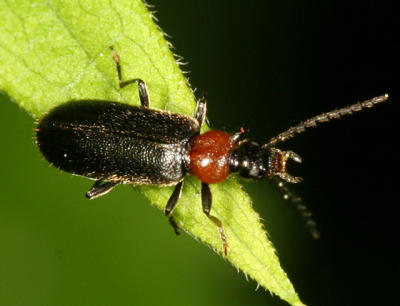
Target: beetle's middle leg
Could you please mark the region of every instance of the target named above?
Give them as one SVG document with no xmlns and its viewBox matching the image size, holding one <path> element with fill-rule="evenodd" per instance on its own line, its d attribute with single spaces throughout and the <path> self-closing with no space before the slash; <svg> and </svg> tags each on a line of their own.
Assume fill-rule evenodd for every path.
<svg viewBox="0 0 400 306">
<path fill-rule="evenodd" d="M 104 182 L 101 180 L 97 180 L 94 184 L 92 188 L 86 193 L 86 197 L 89 199 L 93 199 L 104 195 L 111 191 L 115 186 L 119 184 L 119 182 Z"/>
<path fill-rule="evenodd" d="M 132 84 L 133 83 L 137 83 L 138 86 L 139 96 L 141 103 L 142 107 L 149 107 L 150 103 L 150 97 L 147 88 L 146 83 L 142 80 L 138 78 L 125 81 L 122 81 L 122 75 L 121 70 L 120 59 L 119 55 L 115 52 L 113 46 L 109 46 L 112 51 L 113 55 L 112 55 L 114 60 L 116 64 L 118 74 L 119 84 L 121 89 L 128 85 Z"/>
</svg>

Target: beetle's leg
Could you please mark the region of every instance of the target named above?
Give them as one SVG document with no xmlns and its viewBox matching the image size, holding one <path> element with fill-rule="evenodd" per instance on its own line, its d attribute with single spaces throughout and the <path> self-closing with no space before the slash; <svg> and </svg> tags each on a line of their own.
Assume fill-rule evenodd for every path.
<svg viewBox="0 0 400 306">
<path fill-rule="evenodd" d="M 142 107 L 149 107 L 150 101 L 150 99 L 146 84 L 143 80 L 139 79 L 131 79 L 131 80 L 120 82 L 120 88 L 122 88 L 128 85 L 133 83 L 137 83 L 138 84 L 139 96 L 141 103 Z"/>
<path fill-rule="evenodd" d="M 219 219 L 214 216 L 210 215 L 210 213 L 212 202 L 212 195 L 208 184 L 206 183 L 202 183 L 201 187 L 201 191 L 202 203 L 203 211 L 207 216 L 218 228 L 219 233 L 223 244 L 224 254 L 225 258 L 227 256 L 229 247 L 227 241 L 222 224 L 222 223 Z"/>
<path fill-rule="evenodd" d="M 104 184 L 102 180 L 97 180 L 94 184 L 92 188 L 86 193 L 86 197 L 89 199 L 93 199 L 101 196 L 104 195 L 112 190 L 118 183 L 119 182 L 104 182 Z"/>
<path fill-rule="evenodd" d="M 204 96 L 197 101 L 197 105 L 195 113 L 195 118 L 198 122 L 200 128 L 201 127 L 205 119 L 207 109 L 207 105 L 205 97 Z"/>
<path fill-rule="evenodd" d="M 170 224 L 171 224 L 174 229 L 176 234 L 178 235 L 180 234 L 178 230 L 179 228 L 175 220 L 170 214 L 176 205 L 181 195 L 183 184 L 183 180 L 177 184 L 171 196 L 170 197 L 164 210 L 165 214 L 165 215 L 169 216 L 169 219 Z"/>
<path fill-rule="evenodd" d="M 115 51 L 113 46 L 108 47 L 110 48 L 112 52 L 112 56 L 114 61 L 116 65 L 118 75 L 119 83 L 120 85 L 122 82 L 122 78 L 120 62 L 120 58 L 119 56 Z"/>
<path fill-rule="evenodd" d="M 122 81 L 122 75 L 121 71 L 120 58 L 118 54 L 114 51 L 113 46 L 110 46 L 110 50 L 111 49 L 113 54 L 113 58 L 116 64 L 118 75 L 119 80 L 119 84 L 121 89 L 126 86 L 133 83 L 137 83 L 138 84 L 139 96 L 141 103 L 142 107 L 149 107 L 150 103 L 150 99 L 146 84 L 144 81 L 138 78 L 125 81 Z"/>
<path fill-rule="evenodd" d="M 168 201 L 164 211 L 166 216 L 168 216 L 176 205 L 181 195 L 181 193 L 183 185 L 183 181 L 180 181 L 175 187 L 174 191 L 173 192 Z"/>
<path fill-rule="evenodd" d="M 168 218 L 171 225 L 174 229 L 176 235 L 180 235 L 179 227 L 175 220 L 173 216 L 171 216 L 173 215 L 169 216 L 169 218 Z"/>
</svg>

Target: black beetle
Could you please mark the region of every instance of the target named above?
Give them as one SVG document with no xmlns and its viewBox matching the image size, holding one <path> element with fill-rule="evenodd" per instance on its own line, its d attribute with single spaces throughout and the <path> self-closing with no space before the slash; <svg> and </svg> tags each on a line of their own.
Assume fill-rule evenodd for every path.
<svg viewBox="0 0 400 306">
<path fill-rule="evenodd" d="M 369 100 L 313 117 L 293 127 L 264 143 L 244 139 L 244 129 L 232 135 L 223 131 L 213 130 L 200 135 L 200 129 L 206 116 L 206 101 L 202 97 L 198 102 L 194 118 L 179 114 L 149 108 L 149 95 L 144 81 L 137 79 L 122 82 L 118 54 L 112 53 L 116 64 L 121 88 L 137 82 L 141 106 L 134 106 L 110 101 L 90 100 L 70 101 L 51 110 L 37 125 L 37 143 L 41 152 L 48 161 L 59 169 L 95 180 L 93 187 L 85 195 L 90 199 L 104 195 L 120 183 L 127 183 L 136 185 L 147 184 L 165 186 L 176 185 L 174 190 L 166 205 L 165 214 L 170 215 L 180 196 L 185 175 L 191 172 L 201 180 L 201 192 L 203 212 L 217 225 L 223 244 L 224 254 L 227 255 L 228 245 L 220 220 L 210 214 L 212 199 L 209 185 L 224 181 L 233 172 L 237 172 L 243 177 L 257 179 L 269 177 L 279 186 L 285 197 L 296 204 L 314 237 L 319 237 L 309 213 L 305 211 L 300 199 L 288 191 L 282 181 L 293 183 L 301 182 L 301 178 L 289 175 L 286 171 L 286 163 L 290 159 L 301 163 L 301 157 L 291 151 L 280 151 L 275 145 L 319 123 L 328 121 L 370 107 L 387 99 L 388 95 L 379 96 Z M 169 219 L 177 232 L 177 226 L 171 215 Z"/>
</svg>

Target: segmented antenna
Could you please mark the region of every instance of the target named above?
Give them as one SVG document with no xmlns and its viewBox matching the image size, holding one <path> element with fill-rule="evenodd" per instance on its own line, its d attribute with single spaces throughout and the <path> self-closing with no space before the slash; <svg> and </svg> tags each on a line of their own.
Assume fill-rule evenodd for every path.
<svg viewBox="0 0 400 306">
<path fill-rule="evenodd" d="M 312 214 L 303 203 L 301 198 L 296 195 L 289 190 L 284 182 L 275 176 L 271 178 L 273 183 L 278 187 L 280 191 L 283 195 L 284 199 L 290 201 L 293 205 L 295 209 L 299 212 L 304 223 L 305 228 L 311 235 L 314 239 L 318 239 L 320 236 L 320 234 L 316 227 L 316 222 L 312 218 Z"/>
<path fill-rule="evenodd" d="M 278 143 L 286 140 L 293 137 L 297 134 L 304 132 L 307 128 L 314 127 L 319 123 L 327 122 L 334 119 L 338 119 L 345 115 L 350 115 L 354 113 L 374 106 L 385 101 L 389 98 L 389 94 L 385 94 L 365 101 L 356 103 L 352 105 L 318 115 L 311 118 L 303 122 L 296 126 L 292 127 L 285 131 L 281 133 L 277 136 L 270 139 L 267 146 L 274 146 Z"/>
</svg>

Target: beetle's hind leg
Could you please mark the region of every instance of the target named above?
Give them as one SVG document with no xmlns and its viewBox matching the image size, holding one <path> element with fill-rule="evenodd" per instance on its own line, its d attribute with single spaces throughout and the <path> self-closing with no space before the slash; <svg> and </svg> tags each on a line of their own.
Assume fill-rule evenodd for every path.
<svg viewBox="0 0 400 306">
<path fill-rule="evenodd" d="M 227 241 L 222 224 L 220 220 L 214 216 L 210 215 L 211 206 L 212 202 L 212 195 L 208 184 L 202 182 L 201 191 L 202 203 L 203 211 L 212 222 L 218 227 L 218 231 L 220 235 L 223 245 L 224 252 L 224 256 L 227 256 L 228 252 L 228 245 Z M 174 229 L 176 234 L 179 235 L 179 227 L 176 222 L 174 218 L 170 214 L 176 205 L 181 195 L 183 184 L 183 180 L 176 185 L 174 190 L 168 201 L 164 211 L 167 216 L 169 216 L 169 221 Z"/>
<path fill-rule="evenodd" d="M 111 191 L 117 184 L 118 186 L 118 182 L 104 182 L 101 180 L 97 180 L 94 184 L 92 188 L 86 193 L 86 197 L 89 199 L 93 199 L 104 195 Z"/>
<path fill-rule="evenodd" d="M 202 203 L 203 211 L 212 222 L 218 227 L 218 231 L 220 235 L 222 241 L 224 252 L 224 254 L 225 258 L 228 254 L 229 245 L 228 245 L 224 230 L 222 224 L 222 223 L 219 219 L 214 216 L 210 215 L 211 206 L 212 204 L 212 195 L 208 184 L 204 183 L 202 183 L 201 187 L 201 191 Z"/>
<path fill-rule="evenodd" d="M 175 220 L 173 216 L 170 216 L 168 217 L 170 225 L 174 228 L 174 231 L 176 235 L 180 235 L 179 227 Z"/>
<path fill-rule="evenodd" d="M 181 195 L 182 190 L 183 186 L 183 180 L 176 185 L 174 190 L 168 201 L 166 206 L 164 210 L 166 216 L 169 216 L 169 221 L 171 225 L 174 229 L 175 233 L 178 235 L 180 234 L 179 229 L 179 227 L 176 222 L 172 215 L 170 215 L 170 214 L 176 205 Z"/>
<path fill-rule="evenodd" d="M 122 75 L 119 55 L 114 50 L 113 46 L 109 46 L 112 51 L 113 55 L 114 62 L 115 60 L 118 75 L 119 83 L 121 89 L 128 85 L 129 85 L 133 83 L 137 83 L 139 92 L 139 96 L 141 103 L 142 107 L 149 107 L 150 103 L 150 97 L 147 88 L 146 83 L 142 80 L 138 78 L 125 81 L 122 81 Z"/>
</svg>

